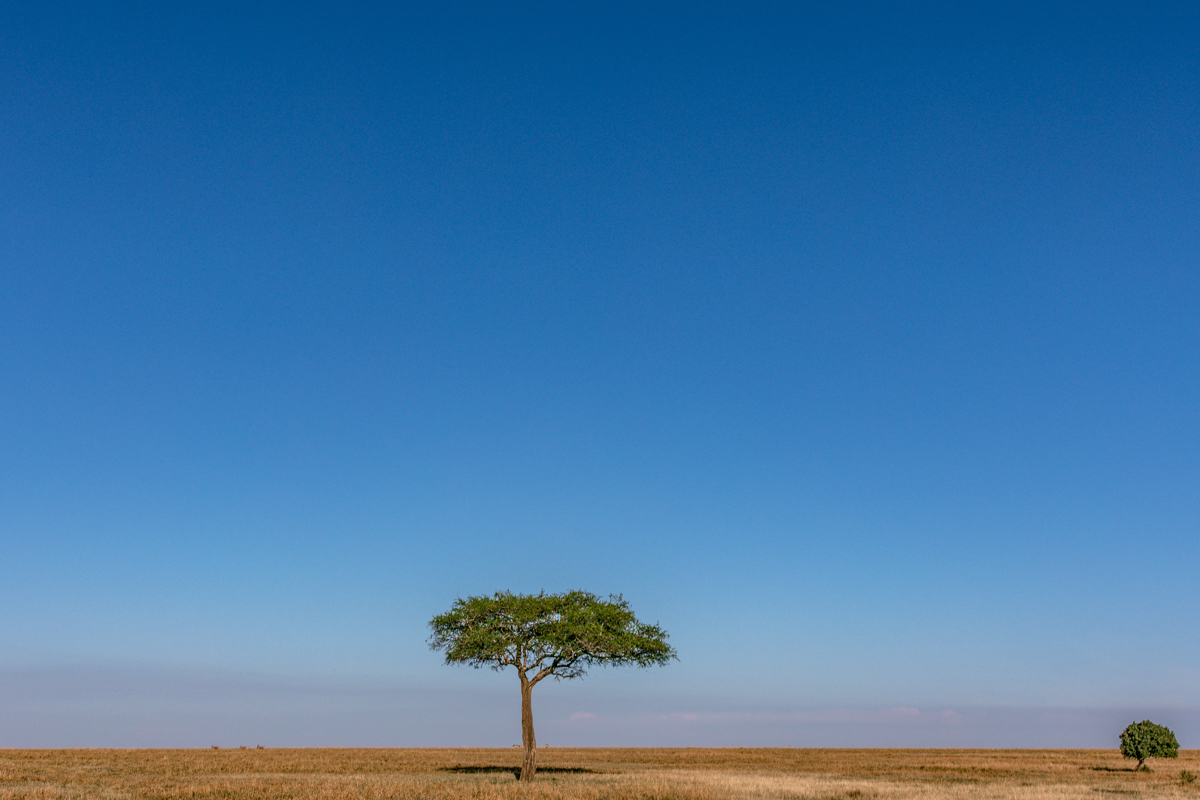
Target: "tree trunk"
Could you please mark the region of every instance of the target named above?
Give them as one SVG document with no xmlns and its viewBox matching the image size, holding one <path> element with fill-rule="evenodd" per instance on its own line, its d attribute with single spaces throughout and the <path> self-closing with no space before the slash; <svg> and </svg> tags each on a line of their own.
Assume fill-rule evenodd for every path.
<svg viewBox="0 0 1200 800">
<path fill-rule="evenodd" d="M 523 782 L 532 780 L 536 770 L 536 742 L 534 730 L 531 700 L 532 685 L 527 679 L 524 673 L 520 673 L 522 700 L 522 739 L 524 750 L 524 758 L 520 778 Z"/>
</svg>

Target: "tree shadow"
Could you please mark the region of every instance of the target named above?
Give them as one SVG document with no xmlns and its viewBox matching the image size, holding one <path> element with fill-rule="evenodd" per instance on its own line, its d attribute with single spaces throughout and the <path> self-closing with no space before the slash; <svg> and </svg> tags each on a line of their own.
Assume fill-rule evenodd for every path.
<svg viewBox="0 0 1200 800">
<path fill-rule="evenodd" d="M 439 771 L 464 774 L 508 773 L 519 779 L 522 767 L 518 766 L 471 765 L 473 766 L 464 766 L 442 767 Z M 587 773 L 598 774 L 598 770 L 586 768 L 558 767 L 539 767 L 535 770 L 537 775 L 546 774 L 582 774 Z"/>
</svg>

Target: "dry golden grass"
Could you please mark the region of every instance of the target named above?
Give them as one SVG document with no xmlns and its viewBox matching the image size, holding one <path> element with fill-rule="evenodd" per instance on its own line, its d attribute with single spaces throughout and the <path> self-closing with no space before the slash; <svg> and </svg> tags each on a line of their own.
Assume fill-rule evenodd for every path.
<svg viewBox="0 0 1200 800">
<path fill-rule="evenodd" d="M 331 800 L 401 798 L 447 798 L 451 800 L 713 800 L 720 798 L 876 799 L 880 800 L 996 798 L 1023 800 L 1182 798 L 1200 800 L 1200 780 L 1185 785 L 1181 772 L 1200 774 L 1200 751 L 1183 751 L 1178 760 L 1152 762 L 1154 773 L 1134 772 L 1115 750 L 899 750 L 745 749 L 599 749 L 547 748 L 539 751 L 539 775 L 531 786 L 515 782 L 521 751 L 502 749 L 0 750 L 0 800 L 33 798 L 72 800 L 76 798 L 178 800 L 194 798 L 217 800 Z"/>
</svg>

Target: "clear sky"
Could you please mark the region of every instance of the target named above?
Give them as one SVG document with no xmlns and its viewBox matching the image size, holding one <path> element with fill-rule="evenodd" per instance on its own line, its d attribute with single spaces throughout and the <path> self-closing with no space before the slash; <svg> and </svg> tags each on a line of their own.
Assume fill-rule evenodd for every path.
<svg viewBox="0 0 1200 800">
<path fill-rule="evenodd" d="M 0 21 L 0 746 L 219 744 L 503 745 L 519 740 L 516 676 L 446 666 L 425 645 L 427 621 L 461 596 L 505 590 L 621 592 L 642 618 L 667 628 L 681 661 L 662 670 L 593 671 L 585 680 L 537 688 L 538 737 L 553 744 L 1114 746 L 1122 726 L 1145 716 L 1174 727 L 1184 747 L 1200 747 L 1200 15 L 1192 4 L 399 4 L 11 3 Z"/>
</svg>

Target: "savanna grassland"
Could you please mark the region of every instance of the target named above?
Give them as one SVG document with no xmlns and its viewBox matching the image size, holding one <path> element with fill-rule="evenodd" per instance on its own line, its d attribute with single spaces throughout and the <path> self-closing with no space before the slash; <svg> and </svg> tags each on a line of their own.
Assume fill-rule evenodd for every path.
<svg viewBox="0 0 1200 800">
<path fill-rule="evenodd" d="M 99 798 L 106 800 L 208 798 L 224 800 L 331 800 L 399 798 L 579 800 L 715 800 L 719 798 L 877 798 L 881 800 L 985 798 L 1124 800 L 1135 798 L 1200 798 L 1200 779 L 1187 783 L 1186 774 L 1200 774 L 1200 751 L 1182 751 L 1178 760 L 1153 760 L 1153 772 L 1137 772 L 1114 750 L 997 750 L 545 748 L 539 750 L 539 773 L 531 785 L 516 783 L 522 752 L 516 749 L 242 749 L 200 750 L 0 750 L 0 800 Z"/>
</svg>

